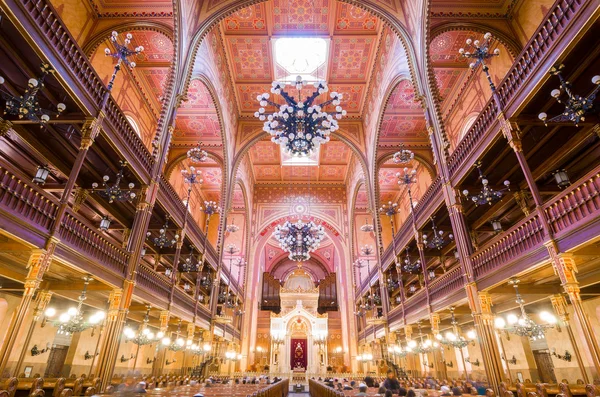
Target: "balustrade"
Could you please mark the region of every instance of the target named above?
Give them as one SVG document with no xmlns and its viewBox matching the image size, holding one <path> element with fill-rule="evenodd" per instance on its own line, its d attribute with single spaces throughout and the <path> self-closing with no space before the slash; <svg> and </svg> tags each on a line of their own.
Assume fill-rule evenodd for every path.
<svg viewBox="0 0 600 397">
<path fill-rule="evenodd" d="M 165 276 L 156 272 L 144 264 L 139 264 L 137 271 L 136 283 L 157 297 L 168 302 L 169 300 L 171 288 L 171 280 Z"/>
<path fill-rule="evenodd" d="M 432 304 L 441 300 L 442 300 L 454 292 L 464 287 L 464 280 L 462 266 L 456 266 L 455 268 L 440 276 L 430 282 L 430 297 Z"/>
</svg>

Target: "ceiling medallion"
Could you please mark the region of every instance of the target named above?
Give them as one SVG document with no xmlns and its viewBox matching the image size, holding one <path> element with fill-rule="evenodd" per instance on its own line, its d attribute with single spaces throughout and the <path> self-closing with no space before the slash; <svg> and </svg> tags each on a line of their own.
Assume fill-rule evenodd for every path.
<svg viewBox="0 0 600 397">
<path fill-rule="evenodd" d="M 317 225 L 311 221 L 306 223 L 300 220 L 294 223 L 287 221 L 282 225 L 277 225 L 273 233 L 274 238 L 277 240 L 280 246 L 284 251 L 289 253 L 289 259 L 298 262 L 306 261 L 310 259 L 310 253 L 316 250 L 319 246 L 325 235 L 323 226 Z"/>
<path fill-rule="evenodd" d="M 316 90 L 302 101 L 297 100 L 284 91 L 285 83 L 274 81 L 272 85 L 271 92 L 282 96 L 286 103 L 281 105 L 269 100 L 270 94 L 266 93 L 256 96 L 261 106 L 254 115 L 264 122 L 263 130 L 270 133 L 272 142 L 279 144 L 285 152 L 295 156 L 307 157 L 322 143 L 327 143 L 330 139 L 330 133 L 339 129 L 337 121 L 347 114 L 340 105 L 342 94 L 332 91 L 330 95 L 331 99 L 319 104 L 312 104 L 318 96 L 328 91 L 327 83 L 323 81 L 315 82 L 314 86 Z M 307 83 L 301 76 L 297 76 L 295 84 L 299 96 L 302 89 Z M 279 108 L 277 112 L 267 116 L 265 106 L 269 105 Z M 335 113 L 328 113 L 321 110 L 330 104 L 335 106 Z"/>
</svg>

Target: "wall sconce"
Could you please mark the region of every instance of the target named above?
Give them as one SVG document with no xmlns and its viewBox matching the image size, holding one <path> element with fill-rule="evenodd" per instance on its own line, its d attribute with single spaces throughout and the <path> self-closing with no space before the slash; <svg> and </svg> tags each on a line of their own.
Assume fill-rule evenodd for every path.
<svg viewBox="0 0 600 397">
<path fill-rule="evenodd" d="M 166 363 L 167 366 L 176 362 L 178 361 L 175 359 L 174 359 L 171 361 L 170 362 L 167 358 Z"/>
<path fill-rule="evenodd" d="M 156 358 L 155 357 L 151 359 L 149 358 L 147 358 L 146 362 L 147 364 L 151 364 L 155 362 Z"/>
<path fill-rule="evenodd" d="M 491 223 L 493 229 L 495 233 L 499 233 L 503 231 L 502 225 L 500 221 L 498 220 L 492 220 Z"/>
<path fill-rule="evenodd" d="M 39 185 L 44 185 L 45 182 L 50 172 L 50 169 L 45 165 L 43 166 L 38 166 L 36 172 L 35 176 L 33 177 L 32 182 Z"/>
<path fill-rule="evenodd" d="M 99 352 L 97 352 L 93 355 L 90 354 L 89 351 L 86 351 L 84 355 L 84 360 L 89 360 L 99 355 Z"/>
<path fill-rule="evenodd" d="M 561 189 L 568 187 L 571 183 L 568 175 L 566 170 L 564 169 L 560 169 L 553 172 L 551 173 L 554 177 L 558 187 Z"/>
<path fill-rule="evenodd" d="M 511 359 L 507 359 L 504 354 L 501 356 L 502 360 L 503 360 L 510 364 L 515 365 L 517 362 L 517 360 L 515 356 L 513 355 Z"/>
<path fill-rule="evenodd" d="M 166 268 L 165 272 L 165 276 L 170 277 L 171 277 L 172 273 L 172 269 L 170 268 Z"/>
<path fill-rule="evenodd" d="M 424 368 L 425 367 L 432 368 L 434 367 L 433 363 L 423 363 Z"/>
<path fill-rule="evenodd" d="M 552 355 L 556 357 L 556 358 L 567 362 L 571 362 L 572 358 L 571 354 L 567 351 L 565 349 L 565 351 L 564 355 L 557 354 L 555 348 L 553 348 L 552 351 Z"/>
<path fill-rule="evenodd" d="M 417 289 L 416 285 L 414 283 L 409 286 L 409 292 L 412 294 L 416 293 Z"/>
<path fill-rule="evenodd" d="M 453 367 L 453 363 L 452 361 L 446 362 L 444 359 L 443 363 L 448 367 L 452 368 Z"/>
<path fill-rule="evenodd" d="M 469 363 L 474 366 L 480 366 L 481 363 L 480 363 L 478 359 L 477 358 L 474 362 L 470 361 L 470 359 L 471 358 L 467 357 L 463 360 L 467 363 Z"/>
<path fill-rule="evenodd" d="M 432 269 L 431 268 L 428 272 L 429 280 L 434 280 L 436 276 L 435 275 L 435 271 Z"/>
<path fill-rule="evenodd" d="M 99 229 L 106 232 L 109 229 L 111 222 L 110 218 L 107 216 L 103 216 L 101 219 Z"/>
<path fill-rule="evenodd" d="M 31 349 L 31 355 L 33 356 L 37 356 L 44 353 L 48 352 L 52 349 L 51 348 L 49 343 L 47 343 L 45 348 L 40 350 L 40 348 L 39 350 L 36 343 Z"/>
<path fill-rule="evenodd" d="M 131 356 L 128 358 L 127 358 L 123 355 L 121 356 L 120 361 L 122 362 L 126 362 L 130 360 L 135 358 L 135 357 L 132 353 Z"/>
</svg>

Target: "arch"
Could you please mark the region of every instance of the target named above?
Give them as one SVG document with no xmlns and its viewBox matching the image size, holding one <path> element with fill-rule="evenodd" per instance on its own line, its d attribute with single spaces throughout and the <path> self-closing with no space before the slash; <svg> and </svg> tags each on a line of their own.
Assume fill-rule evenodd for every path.
<svg viewBox="0 0 600 397">
<path fill-rule="evenodd" d="M 507 49 L 513 58 L 516 58 L 521 51 L 521 46 L 512 38 L 503 32 L 493 27 L 483 24 L 465 21 L 461 21 L 460 23 L 454 22 L 446 22 L 436 26 L 431 29 L 429 44 L 430 42 L 441 34 L 451 31 L 472 31 L 483 34 L 490 32 L 493 36 L 496 39 Z"/>
<path fill-rule="evenodd" d="M 86 41 L 82 49 L 86 56 L 91 57 L 92 55 L 101 43 L 110 38 L 112 31 L 116 31 L 119 33 L 134 31 L 142 31 L 144 30 L 157 32 L 166 36 L 174 46 L 174 37 L 173 28 L 166 24 L 152 21 L 136 22 L 132 21 L 113 26 L 105 29 L 97 33 Z"/>
<path fill-rule="evenodd" d="M 416 160 L 424 166 L 433 180 L 437 177 L 437 172 L 434 166 L 428 161 L 419 153 L 414 152 L 414 159 Z M 377 160 L 377 173 L 383 164 L 387 161 L 392 158 L 394 154 L 393 151 L 385 154 Z"/>
<path fill-rule="evenodd" d="M 268 271 L 272 274 L 275 274 L 278 268 L 286 264 L 291 262 L 287 256 L 288 255 L 282 255 L 271 267 Z M 311 259 L 307 262 L 314 266 L 318 268 L 326 275 L 330 274 L 330 270 L 317 258 L 311 255 Z M 310 273 L 313 278 L 315 282 L 319 280 L 317 273 L 310 266 L 303 265 L 302 269 Z M 290 267 L 290 269 L 287 269 L 283 272 L 281 280 L 285 280 L 297 267 Z"/>
<path fill-rule="evenodd" d="M 187 152 L 184 152 L 176 157 L 166 165 L 164 173 L 165 178 L 169 179 L 176 166 L 187 159 Z M 215 161 L 218 165 L 220 167 L 223 169 L 224 167 L 223 159 L 206 147 L 202 148 L 207 151 L 208 157 Z"/>
<path fill-rule="evenodd" d="M 125 116 L 127 120 L 130 124 L 135 133 L 141 138 L 141 132 L 138 124 L 136 120 L 133 115 L 129 114 L 126 113 Z"/>
</svg>

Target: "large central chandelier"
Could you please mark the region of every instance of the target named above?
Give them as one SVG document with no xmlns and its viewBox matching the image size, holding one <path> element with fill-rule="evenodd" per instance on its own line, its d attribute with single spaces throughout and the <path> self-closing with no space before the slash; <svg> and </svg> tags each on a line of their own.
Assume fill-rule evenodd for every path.
<svg viewBox="0 0 600 397">
<path fill-rule="evenodd" d="M 315 99 L 320 95 L 328 91 L 327 82 L 321 81 L 314 83 L 315 91 L 303 100 L 296 99 L 285 91 L 285 83 L 274 81 L 272 84 L 271 93 L 279 95 L 286 101 L 281 105 L 269 100 L 270 94 L 266 93 L 256 96 L 261 108 L 253 115 L 264 122 L 263 130 L 270 133 L 272 142 L 279 144 L 284 151 L 294 156 L 308 156 L 322 143 L 327 143 L 330 139 L 330 133 L 339 129 L 337 120 L 346 115 L 346 111 L 341 108 L 342 93 L 330 92 L 330 99 L 320 104 L 314 104 Z M 301 76 L 297 76 L 295 84 L 300 98 L 300 92 L 307 83 Z M 265 107 L 270 105 L 280 109 L 267 117 Z M 322 110 L 329 105 L 335 106 L 335 113 L 328 113 Z"/>
<path fill-rule="evenodd" d="M 547 312 L 541 312 L 539 317 L 547 323 L 543 324 L 538 324 L 529 317 L 525 310 L 524 304 L 524 300 L 520 294 L 518 288 L 519 280 L 515 278 L 512 278 L 507 282 L 515 288 L 516 298 L 516 302 L 519 306 L 521 313 L 519 316 L 513 314 L 509 314 L 506 319 L 498 316 L 495 320 L 495 324 L 496 328 L 501 329 L 514 334 L 534 340 L 545 338 L 545 330 L 549 328 L 553 328 L 557 321 L 556 317 L 552 314 Z"/>
<path fill-rule="evenodd" d="M 317 225 L 311 221 L 306 223 L 300 220 L 295 223 L 287 221 L 282 225 L 277 225 L 273 234 L 280 246 L 284 251 L 289 253 L 289 259 L 298 262 L 306 261 L 310 259 L 310 253 L 316 250 L 319 246 L 325 235 L 323 226 Z"/>
</svg>

